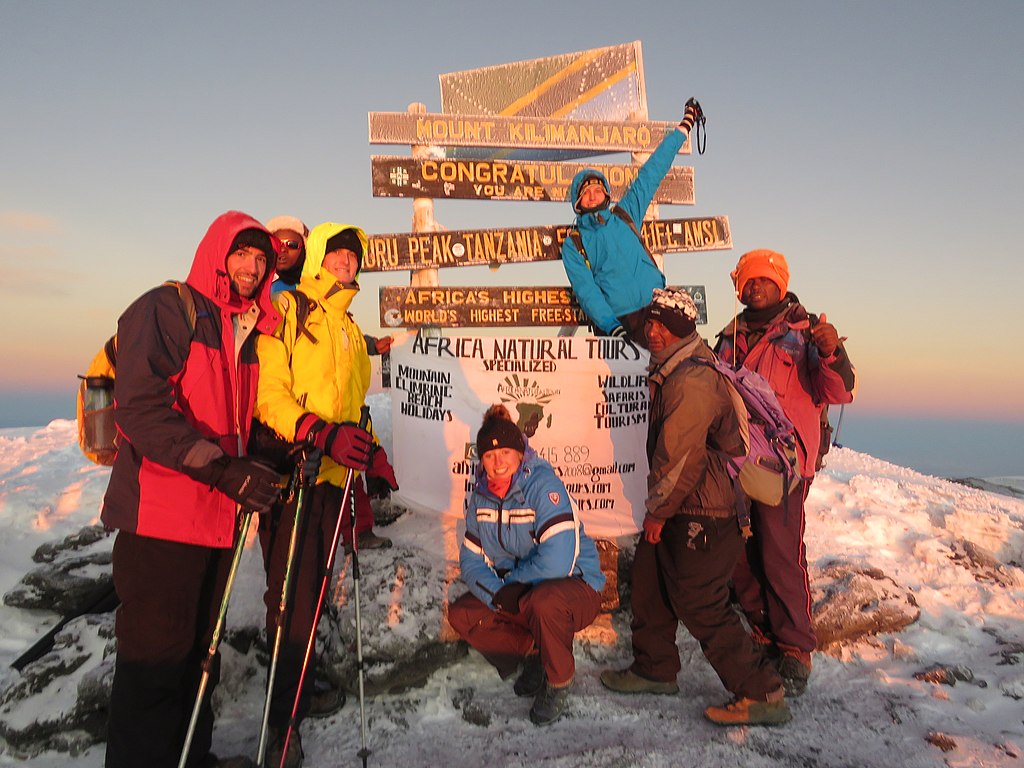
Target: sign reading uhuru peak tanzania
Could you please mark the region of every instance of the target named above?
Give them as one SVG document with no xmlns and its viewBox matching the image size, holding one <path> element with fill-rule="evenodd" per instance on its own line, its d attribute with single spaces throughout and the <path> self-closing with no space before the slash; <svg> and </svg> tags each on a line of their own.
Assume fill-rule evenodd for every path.
<svg viewBox="0 0 1024 768">
<path fill-rule="evenodd" d="M 361 268 L 363 272 L 405 270 L 465 266 L 493 265 L 559 260 L 562 243 L 571 227 L 567 224 L 561 225 L 420 233 L 371 234 Z M 644 220 L 641 225 L 642 238 L 650 251 L 660 253 L 732 249 L 733 245 L 727 216 L 699 218 Z"/>
<path fill-rule="evenodd" d="M 424 159 L 396 156 L 372 156 L 372 195 L 384 197 L 415 197 L 565 202 L 575 173 L 593 167 L 605 174 L 613 197 L 620 198 L 637 176 L 640 166 L 629 164 L 608 164 L 480 159 Z M 654 203 L 694 204 L 693 167 L 673 166 L 664 178 L 654 197 Z"/>
<path fill-rule="evenodd" d="M 553 326 L 583 326 L 589 324 L 589 320 L 579 305 L 571 289 L 563 286 L 524 287 L 504 286 L 444 286 L 420 287 L 382 286 L 379 295 L 380 318 L 382 328 L 433 326 L 451 328 Z M 707 324 L 706 294 L 703 286 L 679 286 L 691 294 L 698 309 L 698 324 Z"/>
</svg>

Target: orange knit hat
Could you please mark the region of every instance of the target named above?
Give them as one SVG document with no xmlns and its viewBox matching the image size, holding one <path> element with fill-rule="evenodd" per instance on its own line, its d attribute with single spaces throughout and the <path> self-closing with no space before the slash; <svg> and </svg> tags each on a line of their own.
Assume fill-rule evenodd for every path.
<svg viewBox="0 0 1024 768">
<path fill-rule="evenodd" d="M 767 249 L 758 249 L 746 253 L 742 255 L 731 275 L 738 297 L 742 297 L 744 287 L 749 280 L 758 277 L 768 278 L 778 286 L 782 297 L 787 293 L 790 273 L 787 262 L 783 254 Z"/>
</svg>

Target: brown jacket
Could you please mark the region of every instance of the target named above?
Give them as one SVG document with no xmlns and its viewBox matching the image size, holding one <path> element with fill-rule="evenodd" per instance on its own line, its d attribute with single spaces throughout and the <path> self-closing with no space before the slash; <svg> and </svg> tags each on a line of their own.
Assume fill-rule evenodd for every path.
<svg viewBox="0 0 1024 768">
<path fill-rule="evenodd" d="M 743 448 L 738 419 L 724 377 L 710 366 L 686 363 L 692 356 L 713 359 L 714 354 L 704 341 L 695 333 L 680 344 L 662 364 L 655 366 L 649 375 L 651 391 L 647 446 L 649 464 L 647 513 L 662 521 L 679 514 L 726 518 L 735 514 L 735 497 L 732 480 L 728 476 L 726 455 L 742 456 Z"/>
</svg>

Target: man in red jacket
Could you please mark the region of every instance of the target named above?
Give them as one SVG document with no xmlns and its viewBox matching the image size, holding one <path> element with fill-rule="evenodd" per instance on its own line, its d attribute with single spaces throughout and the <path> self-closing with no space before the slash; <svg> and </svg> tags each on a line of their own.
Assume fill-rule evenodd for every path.
<svg viewBox="0 0 1024 768">
<path fill-rule="evenodd" d="M 139 297 L 118 320 L 119 356 L 114 388 L 115 414 L 120 443 L 100 516 L 107 527 L 119 530 L 113 547 L 113 578 L 121 603 L 116 616 L 117 653 L 110 707 L 106 768 L 177 766 L 227 579 L 240 509 L 264 510 L 277 498 L 281 479 L 277 473 L 243 456 L 254 404 L 258 371 L 254 337 L 275 327 L 279 318 L 270 301 L 270 278 L 276 245 L 267 230 L 253 217 L 234 211 L 218 216 L 200 242 L 186 282 L 197 309 L 193 328 L 174 285 L 163 285 Z M 213 726 L 212 695 L 219 676 L 219 658 L 215 657 L 187 765 L 205 768 L 219 763 L 209 752 Z"/>
<path fill-rule="evenodd" d="M 751 521 L 754 534 L 733 576 L 734 591 L 757 639 L 773 650 L 788 694 L 796 697 L 804 691 L 811 671 L 811 654 L 817 645 L 811 622 L 811 597 L 804 542 L 805 515 L 804 504 L 815 470 L 821 438 L 821 413 L 830 404 L 845 404 L 854 400 L 855 372 L 835 327 L 822 316 L 809 315 L 794 293 L 788 292 L 789 267 L 783 254 L 761 248 L 744 254 L 731 274 L 739 300 L 747 307 L 719 334 L 715 350 L 721 359 L 735 367 L 743 366 L 762 375 L 772 387 L 797 433 L 798 467 L 803 480 L 777 508 L 752 502 Z"/>
</svg>

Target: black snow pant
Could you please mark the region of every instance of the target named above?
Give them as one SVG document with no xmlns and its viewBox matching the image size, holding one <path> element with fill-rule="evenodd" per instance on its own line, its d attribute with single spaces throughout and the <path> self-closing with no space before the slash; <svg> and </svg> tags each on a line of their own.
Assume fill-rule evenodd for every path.
<svg viewBox="0 0 1024 768">
<path fill-rule="evenodd" d="M 231 564 L 233 550 L 211 548 L 149 538 L 122 531 L 117 534 L 113 550 L 113 582 L 121 602 L 116 614 L 117 651 L 110 706 L 105 767 L 110 768 L 172 768 L 178 765 L 202 672 L 201 666 L 209 648 Z M 206 692 L 189 753 L 188 766 L 201 766 L 207 761 L 211 743 L 214 717 L 210 702 L 219 678 L 219 654 L 213 660 Z"/>
<path fill-rule="evenodd" d="M 313 617 L 325 574 L 328 551 L 336 527 L 344 489 L 324 483 L 305 490 L 290 580 L 290 593 L 286 607 L 284 625 L 269 716 L 269 725 L 276 729 L 284 729 L 288 726 L 298 689 L 303 659 L 313 625 Z M 271 651 L 275 640 L 282 585 L 285 575 L 290 537 L 295 521 L 295 503 L 288 505 L 278 505 L 267 515 L 261 516 L 259 537 L 267 576 L 267 588 L 265 595 L 267 637 Z M 297 724 L 308 714 L 316 673 L 316 653 L 314 644 L 304 682 L 297 715 Z M 350 517 L 347 513 L 342 523 L 351 526 Z"/>
<path fill-rule="evenodd" d="M 730 603 L 729 581 L 744 544 L 736 519 L 677 515 L 665 524 L 660 542 L 652 546 L 641 534 L 631 571 L 633 671 L 644 678 L 657 681 L 674 682 L 681 667 L 675 632 L 680 621 L 697 641 L 726 689 L 735 695 L 764 701 L 767 693 L 779 688 L 783 683 L 774 668 L 755 646 Z"/>
</svg>

